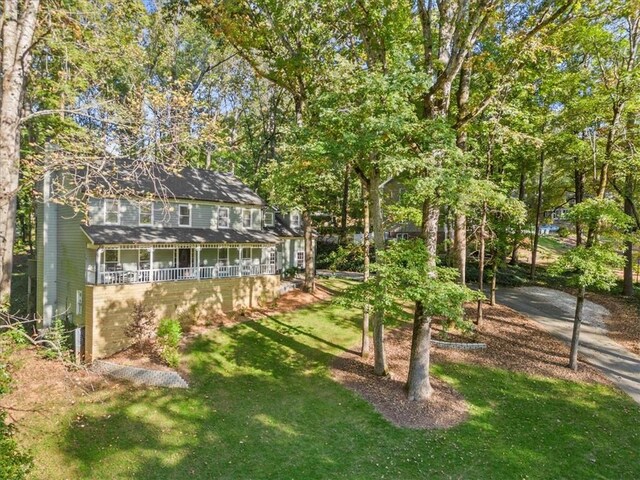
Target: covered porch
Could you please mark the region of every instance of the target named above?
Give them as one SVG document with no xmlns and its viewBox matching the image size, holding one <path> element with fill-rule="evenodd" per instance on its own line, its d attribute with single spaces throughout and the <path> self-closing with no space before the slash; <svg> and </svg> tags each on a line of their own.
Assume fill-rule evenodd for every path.
<svg viewBox="0 0 640 480">
<path fill-rule="evenodd" d="M 277 252 L 275 244 L 203 244 L 104 245 L 96 248 L 94 261 L 88 262 L 86 280 L 88 284 L 101 285 L 164 282 L 173 281 L 273 275 L 277 273 Z"/>
</svg>

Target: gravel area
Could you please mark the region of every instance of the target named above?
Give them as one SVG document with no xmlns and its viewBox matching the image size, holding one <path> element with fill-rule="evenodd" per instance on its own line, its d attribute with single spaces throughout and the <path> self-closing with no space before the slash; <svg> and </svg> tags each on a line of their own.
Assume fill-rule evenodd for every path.
<svg viewBox="0 0 640 480">
<path fill-rule="evenodd" d="M 188 388 L 187 382 L 175 371 L 156 370 L 123 365 L 105 361 L 95 360 L 91 367 L 92 371 L 101 374 L 110 376 L 114 378 L 131 381 L 142 385 L 172 388 Z"/>
<path fill-rule="evenodd" d="M 572 312 L 575 310 L 576 300 L 574 296 L 565 292 L 553 289 L 542 287 L 537 287 L 520 287 L 526 289 L 527 293 L 536 296 L 542 301 L 546 302 L 562 310 Z M 585 299 L 584 310 L 584 315 L 583 324 L 606 330 L 606 319 L 610 314 L 609 310 L 603 306 Z"/>
</svg>

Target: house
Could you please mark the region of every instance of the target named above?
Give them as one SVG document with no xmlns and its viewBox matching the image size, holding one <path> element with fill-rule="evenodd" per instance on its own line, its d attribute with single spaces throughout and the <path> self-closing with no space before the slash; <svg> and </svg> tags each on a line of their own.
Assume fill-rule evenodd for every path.
<svg viewBox="0 0 640 480">
<path fill-rule="evenodd" d="M 89 360 L 110 355 L 128 346 L 130 341 L 125 332 L 135 303 L 142 302 L 154 308 L 158 318 L 205 315 L 254 306 L 278 296 L 281 273 L 289 268 L 304 266 L 304 243 L 299 212 L 282 215 L 265 204 L 264 200 L 233 175 L 195 168 L 186 168 L 176 173 L 154 168 L 149 175 L 128 175 L 125 163 L 119 163 L 109 183 L 115 184 L 121 195 L 108 194 L 104 179 L 96 180 L 90 188 L 81 190 L 79 202 L 84 208 L 79 209 L 69 201 L 60 202 L 59 190 L 71 191 L 67 174 L 61 172 L 47 174 L 42 183 L 42 198 L 37 207 L 37 312 L 42 328 L 49 328 L 56 317 L 63 317 L 67 323 L 82 329 L 85 358 Z M 160 184 L 162 194 L 156 193 Z"/>
</svg>

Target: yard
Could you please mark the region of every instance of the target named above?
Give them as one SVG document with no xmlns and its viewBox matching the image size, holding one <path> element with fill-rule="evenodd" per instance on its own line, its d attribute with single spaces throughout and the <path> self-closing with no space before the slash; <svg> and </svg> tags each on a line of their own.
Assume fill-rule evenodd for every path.
<svg viewBox="0 0 640 480">
<path fill-rule="evenodd" d="M 532 376 L 473 364 L 439 363 L 433 373 L 459 390 L 469 403 L 470 417 L 466 422 L 449 430 L 412 430 L 395 427 L 382 418 L 370 405 L 330 378 L 330 366 L 335 357 L 359 342 L 358 313 L 327 303 L 319 303 L 294 311 L 213 331 L 193 341 L 184 359 L 191 386 L 190 390 L 139 389 L 124 385 L 96 390 L 59 415 L 34 415 L 22 422 L 19 439 L 36 455 L 36 478 L 156 478 L 429 478 L 640 478 L 640 462 L 636 461 L 640 442 L 640 409 L 630 399 L 607 386 Z"/>
</svg>

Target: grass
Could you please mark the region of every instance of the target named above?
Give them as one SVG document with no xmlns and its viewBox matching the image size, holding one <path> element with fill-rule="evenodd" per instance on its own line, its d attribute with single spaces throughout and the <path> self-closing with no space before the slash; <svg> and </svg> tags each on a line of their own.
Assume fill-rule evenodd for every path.
<svg viewBox="0 0 640 480">
<path fill-rule="evenodd" d="M 547 236 L 540 236 L 538 245 L 539 253 L 540 257 L 552 261 L 564 253 L 569 250 L 569 246 L 561 241 L 557 237 Z"/>
<path fill-rule="evenodd" d="M 534 377 L 468 365 L 435 365 L 433 373 L 454 385 L 470 403 L 471 415 L 467 423 L 447 431 L 416 431 L 394 427 L 378 415 L 371 406 L 329 378 L 328 366 L 334 357 L 358 341 L 358 313 L 335 305 L 317 304 L 295 312 L 219 330 L 194 341 L 186 355 L 193 385 L 189 390 L 131 389 L 125 394 L 98 393 L 71 409 L 66 417 L 51 418 L 34 417 L 22 440 L 31 442 L 41 478 L 144 478 L 153 479 L 340 478 L 351 479 L 392 478 L 640 478 L 640 462 L 636 461 L 640 442 L 640 408 L 625 396 L 609 388 Z"/>
</svg>

